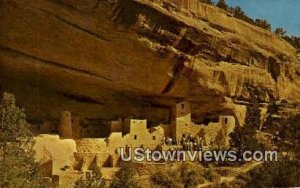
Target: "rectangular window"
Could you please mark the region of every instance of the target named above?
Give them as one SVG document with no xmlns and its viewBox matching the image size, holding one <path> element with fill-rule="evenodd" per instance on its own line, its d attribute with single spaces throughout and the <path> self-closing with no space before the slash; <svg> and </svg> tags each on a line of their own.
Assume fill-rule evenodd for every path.
<svg viewBox="0 0 300 188">
<path fill-rule="evenodd" d="M 153 136 L 153 140 L 156 140 L 156 136 Z"/>
<path fill-rule="evenodd" d="M 228 122 L 228 119 L 226 117 L 225 119 L 225 124 L 229 123 Z"/>
<path fill-rule="evenodd" d="M 134 140 L 137 140 L 137 135 L 134 135 Z"/>
</svg>

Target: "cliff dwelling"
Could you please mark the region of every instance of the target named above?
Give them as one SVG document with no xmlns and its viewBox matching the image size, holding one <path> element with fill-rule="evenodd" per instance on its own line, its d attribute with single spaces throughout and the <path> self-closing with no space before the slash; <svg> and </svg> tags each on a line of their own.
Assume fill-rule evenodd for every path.
<svg viewBox="0 0 300 188">
<path fill-rule="evenodd" d="M 1 22 L 0 43 L 0 92 L 11 93 L 15 98 L 16 106 L 24 110 L 24 121 L 28 122 L 35 141 L 36 160 L 41 163 L 42 173 L 60 187 L 73 187 L 75 182 L 96 168 L 101 170 L 104 180 L 111 181 L 120 169 L 121 163 L 121 148 L 128 154 L 130 148 L 148 148 L 152 151 L 204 151 L 238 149 L 239 143 L 234 145 L 231 141 L 240 142 L 244 135 L 261 139 L 268 149 L 274 149 L 290 154 L 286 148 L 294 148 L 294 138 L 285 140 L 281 137 L 297 134 L 296 127 L 292 130 L 292 123 L 299 125 L 297 121 L 287 122 L 289 118 L 299 114 L 300 84 L 300 52 L 292 43 L 295 38 L 277 34 L 263 25 L 265 20 L 248 18 L 239 7 L 228 7 L 228 11 L 208 0 L 45 0 L 38 1 L 21 0 L 2 0 L 0 8 Z M 143 165 L 155 169 L 165 165 L 171 169 L 180 163 L 169 163 L 160 159 L 154 162 L 143 161 L 134 165 Z M 235 172 L 245 168 L 229 166 L 226 160 L 223 164 L 212 162 L 221 173 L 233 168 L 234 178 L 241 175 Z M 203 177 L 211 172 L 210 166 L 203 162 Z M 219 181 L 232 180 L 233 176 L 229 176 Z M 210 180 L 201 177 L 205 185 Z M 238 132 L 239 138 L 235 140 L 234 133 Z M 251 131 L 237 132 L 246 128 Z M 262 143 L 254 141 L 258 145 Z"/>
<path fill-rule="evenodd" d="M 84 133 L 85 128 L 80 125 L 79 120 L 77 116 L 73 117 L 71 113 L 66 111 L 62 112 L 57 127 L 59 135 L 39 134 L 36 138 L 37 145 L 36 148 L 38 159 L 45 161 L 52 161 L 51 173 L 60 177 L 59 173 L 74 173 L 74 171 L 85 171 L 89 170 L 95 165 L 99 168 L 115 170 L 120 164 L 120 148 L 134 148 L 138 147 L 149 148 L 152 150 L 160 149 L 167 150 L 171 148 L 181 149 L 179 148 L 196 150 L 197 148 L 188 146 L 184 143 L 187 138 L 193 138 L 195 144 L 201 148 L 207 148 L 220 147 L 216 144 L 222 140 L 222 147 L 228 147 L 229 141 L 228 135 L 232 132 L 235 126 L 235 117 L 220 115 L 218 122 L 207 122 L 207 124 L 195 124 L 191 119 L 191 113 L 190 102 L 184 101 L 174 105 L 172 109 L 172 118 L 170 124 L 159 124 L 148 129 L 146 119 L 134 119 L 128 118 L 115 120 L 108 123 L 110 127 L 108 136 L 104 138 L 88 138 L 88 134 Z M 53 150 L 53 143 L 58 147 L 63 147 L 68 154 L 59 156 L 59 151 Z M 44 159 L 45 151 L 50 159 L 48 160 Z M 70 171 L 61 170 L 67 165 Z M 97 131 L 97 129 L 88 129 L 92 132 Z M 221 132 L 222 138 L 219 137 Z"/>
</svg>

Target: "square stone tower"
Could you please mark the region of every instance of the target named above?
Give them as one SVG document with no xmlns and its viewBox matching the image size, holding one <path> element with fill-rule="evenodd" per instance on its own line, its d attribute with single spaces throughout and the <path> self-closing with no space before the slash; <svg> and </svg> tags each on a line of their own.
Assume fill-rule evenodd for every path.
<svg viewBox="0 0 300 188">
<path fill-rule="evenodd" d="M 172 135 L 178 139 L 179 139 L 192 133 L 191 130 L 191 107 L 189 102 L 188 101 L 185 101 L 178 103 L 174 106 L 172 114 Z"/>
</svg>

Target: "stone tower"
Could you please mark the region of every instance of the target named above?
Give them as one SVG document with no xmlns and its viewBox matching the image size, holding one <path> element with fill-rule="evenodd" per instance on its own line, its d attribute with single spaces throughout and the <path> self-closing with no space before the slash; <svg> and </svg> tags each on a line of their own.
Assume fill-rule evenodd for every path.
<svg viewBox="0 0 300 188">
<path fill-rule="evenodd" d="M 179 103 L 178 103 L 174 106 L 172 114 L 172 135 L 178 139 L 179 139 L 184 136 L 186 136 L 192 133 L 190 129 L 191 125 L 191 109 L 190 104 L 188 101 L 184 101 Z"/>
<path fill-rule="evenodd" d="M 60 137 L 67 138 L 72 138 L 72 120 L 71 113 L 68 111 L 64 111 L 61 113 L 60 120 L 58 130 Z"/>
</svg>

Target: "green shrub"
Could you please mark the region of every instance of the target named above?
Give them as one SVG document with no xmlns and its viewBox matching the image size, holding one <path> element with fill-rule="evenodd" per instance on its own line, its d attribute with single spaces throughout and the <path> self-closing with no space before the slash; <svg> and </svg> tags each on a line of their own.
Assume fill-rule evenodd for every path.
<svg viewBox="0 0 300 188">
<path fill-rule="evenodd" d="M 162 187 L 171 188 L 190 187 L 188 188 L 196 187 L 200 184 L 204 183 L 205 179 L 204 178 L 204 168 L 197 163 L 188 162 L 184 162 L 181 166 L 175 169 L 172 169 L 160 170 L 156 173 L 151 176 L 151 180 L 154 185 L 153 187 Z"/>
<path fill-rule="evenodd" d="M 203 176 L 204 176 L 204 170 L 199 164 L 191 163 L 183 163 L 180 168 L 181 178 L 182 183 L 183 181 L 184 187 L 197 187 L 197 185 L 204 183 L 205 180 Z"/>
<path fill-rule="evenodd" d="M 300 161 L 298 160 L 280 160 L 282 161 L 272 162 L 267 162 L 260 166 L 252 170 L 248 173 L 251 179 L 249 180 L 248 181 L 248 187 L 296 187 L 300 185 Z"/>
<path fill-rule="evenodd" d="M 133 166 L 133 164 L 129 162 L 122 162 L 121 164 L 121 168 L 113 179 L 111 184 L 110 187 L 113 188 L 135 188 L 139 187 L 139 186 L 135 177 L 137 174 L 137 172 Z"/>
<path fill-rule="evenodd" d="M 97 169 L 97 170 L 85 173 L 85 177 L 81 177 L 80 179 L 75 182 L 75 184 L 74 188 L 103 188 L 104 186 L 104 182 L 102 178 L 102 175 L 99 169 Z"/>
<path fill-rule="evenodd" d="M 225 0 L 219 0 L 216 5 L 218 7 L 227 11 L 228 9 L 228 5 L 227 5 Z"/>
<path fill-rule="evenodd" d="M 154 187 L 174 188 L 178 188 L 183 187 L 180 181 L 180 173 L 181 172 L 168 169 L 169 170 L 160 170 L 156 173 L 151 176 L 151 180 L 154 185 Z"/>
<path fill-rule="evenodd" d="M 216 171 L 210 164 L 209 167 L 205 169 L 204 178 L 212 182 L 218 182 L 220 180 L 220 176 Z"/>
<path fill-rule="evenodd" d="M 30 131 L 29 126 L 25 119 L 25 115 L 23 110 L 19 108 L 15 105 L 15 99 L 12 94 L 4 93 L 3 98 L 0 104 L 0 172 L 0 187 L 46 187 L 50 185 L 40 176 L 40 170 L 39 166 L 34 157 L 35 153 L 33 149 L 34 143 L 33 137 Z"/>
</svg>

